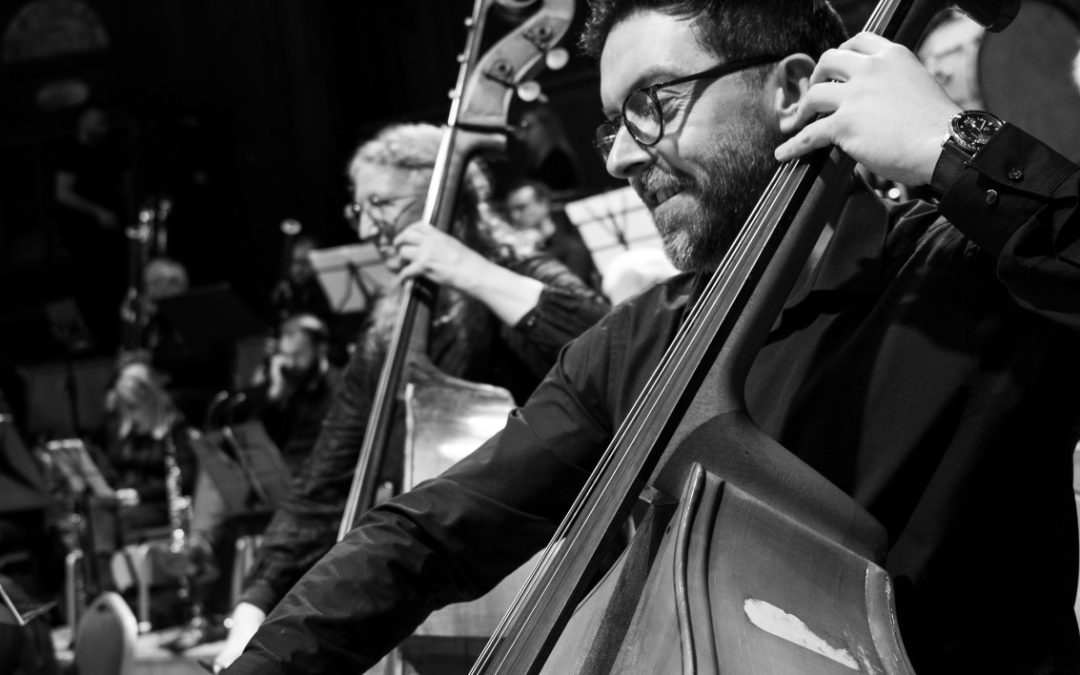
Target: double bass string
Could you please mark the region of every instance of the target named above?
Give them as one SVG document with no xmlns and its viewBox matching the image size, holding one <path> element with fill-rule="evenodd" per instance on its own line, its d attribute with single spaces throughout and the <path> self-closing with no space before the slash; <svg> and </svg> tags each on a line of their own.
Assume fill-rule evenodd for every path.
<svg viewBox="0 0 1080 675">
<path fill-rule="evenodd" d="M 646 458 L 636 456 L 629 450 L 636 448 L 643 433 L 647 432 L 663 407 L 656 402 L 687 367 L 687 362 L 700 361 L 704 355 L 700 353 L 709 334 L 716 333 L 716 318 L 726 316 L 739 291 L 735 286 L 745 287 L 748 276 L 744 268 L 757 259 L 752 253 L 761 249 L 761 242 L 774 236 L 778 218 L 769 217 L 791 200 L 787 197 L 806 171 L 799 163 L 789 162 L 778 169 L 744 227 L 740 229 L 732 246 L 711 278 L 640 394 L 562 522 L 506 614 L 495 631 L 495 635 L 504 635 L 510 621 L 528 621 L 539 608 L 534 602 L 525 606 L 524 598 L 550 588 L 563 573 L 567 556 L 558 557 L 561 551 L 573 549 L 584 527 L 579 527 L 575 535 L 567 539 L 567 534 L 576 524 L 588 522 L 594 518 L 597 506 L 596 493 L 610 490 L 613 479 L 626 475 L 626 465 L 637 459 L 638 466 L 630 468 L 635 476 Z M 477 667 L 490 660 L 493 647 L 490 642 L 477 660 Z"/>
<path fill-rule="evenodd" d="M 779 167 L 751 215 L 693 307 L 621 425 L 520 591 L 495 631 L 495 635 L 505 637 L 511 647 L 503 651 L 503 663 L 508 659 L 514 646 L 524 639 L 528 624 L 542 608 L 539 585 L 547 592 L 569 574 L 570 552 L 579 550 L 589 522 L 596 518 L 602 495 L 629 472 L 635 481 L 653 453 L 640 451 L 637 441 L 648 432 L 664 408 L 674 405 L 668 396 L 672 381 L 690 365 L 704 358 L 710 335 L 722 328 L 733 304 L 746 289 L 756 256 L 774 235 L 784 210 L 790 206 L 794 190 L 807 176 L 810 166 L 806 161 L 788 163 Z M 883 0 L 876 5 L 863 30 L 884 36 L 902 6 L 912 0 Z M 485 668 L 492 659 L 497 642 L 494 638 L 486 646 L 473 670 L 474 674 Z M 518 630 L 510 637 L 505 633 L 512 622 L 517 622 Z"/>
</svg>

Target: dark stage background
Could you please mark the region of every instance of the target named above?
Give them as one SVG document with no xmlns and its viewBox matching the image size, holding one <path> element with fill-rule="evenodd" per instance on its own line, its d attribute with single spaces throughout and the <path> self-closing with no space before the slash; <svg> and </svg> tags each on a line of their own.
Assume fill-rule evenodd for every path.
<svg viewBox="0 0 1080 675">
<path fill-rule="evenodd" d="M 344 166 L 356 143 L 387 122 L 405 119 L 444 121 L 457 68 L 455 56 L 464 43 L 463 19 L 471 12 L 472 0 L 0 0 L 4 52 L 0 70 L 0 373 L 0 388 L 9 389 L 14 366 L 58 359 L 62 354 L 45 321 L 44 305 L 70 296 L 73 287 L 89 280 L 76 278 L 57 240 L 52 198 L 54 150 L 73 136 L 74 111 L 55 104 L 85 84 L 92 98 L 113 110 L 117 136 L 134 170 L 136 200 L 165 196 L 173 202 L 169 253 L 188 267 L 193 287 L 225 281 L 260 315 L 266 316 L 268 292 L 277 277 L 282 253 L 281 220 L 294 217 L 325 246 L 346 243 L 351 237 L 340 214 L 347 197 Z M 599 115 L 594 65 L 576 53 L 567 69 L 541 76 L 546 92 L 580 150 L 586 191 L 613 186 L 588 144 Z M 851 0 L 837 3 L 851 27 L 860 26 L 873 3 Z"/>
</svg>

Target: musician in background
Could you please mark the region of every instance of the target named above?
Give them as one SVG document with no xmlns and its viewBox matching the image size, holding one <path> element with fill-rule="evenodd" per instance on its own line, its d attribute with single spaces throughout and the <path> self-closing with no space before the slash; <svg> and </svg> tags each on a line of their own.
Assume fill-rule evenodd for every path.
<svg viewBox="0 0 1080 675">
<path fill-rule="evenodd" d="M 521 171 L 525 178 L 542 182 L 552 190 L 562 191 L 578 189 L 580 181 L 580 164 L 577 152 L 569 140 L 562 122 L 551 107 L 545 103 L 538 103 L 525 108 L 521 114 L 514 135 L 522 147 Z"/>
<path fill-rule="evenodd" d="M 136 301 L 141 303 L 143 321 L 141 348 L 125 355 L 128 360 L 141 361 L 149 365 L 161 380 L 171 400 L 186 419 L 202 419 L 213 395 L 224 387 L 228 377 L 233 346 L 191 341 L 159 311 L 159 303 L 188 292 L 191 286 L 187 267 L 180 261 L 164 255 L 149 260 L 143 271 L 144 291 Z M 206 321 L 213 321 L 214 317 L 207 317 Z"/>
<path fill-rule="evenodd" d="M 518 402 L 524 401 L 554 361 L 560 348 L 604 315 L 610 306 L 559 263 L 544 255 L 520 254 L 499 235 L 510 227 L 496 219 L 489 203 L 492 188 L 478 161 L 468 165 L 451 235 L 419 221 L 443 132 L 432 125 L 407 124 L 388 127 L 358 149 L 348 167 L 353 186 L 353 225 L 361 239 L 373 238 L 388 266 L 403 278 L 425 276 L 442 286 L 431 326 L 429 355 L 446 374 L 507 387 Z M 306 464 L 290 501 L 275 515 L 233 618 L 234 628 L 218 663 L 225 666 L 236 657 L 265 615 L 312 564 L 334 544 L 358 457 L 398 301 L 397 293 L 379 300 L 370 325 L 345 371 L 342 389 L 330 409 L 311 461 Z M 396 449 L 380 472 L 384 495 L 400 489 L 402 428 L 398 419 Z"/>
<path fill-rule="evenodd" d="M 886 565 L 894 584 L 900 631 L 916 673 L 1080 673 L 1080 639 L 1072 607 L 1077 575 L 1077 540 L 1070 465 L 1080 368 L 1080 168 L 1017 128 L 984 117 L 986 136 L 967 132 L 980 121 L 954 104 L 910 51 L 866 32 L 846 41 L 842 23 L 827 3 L 815 0 L 593 0 L 582 43 L 599 61 L 604 121 L 597 142 L 609 172 L 628 181 L 650 209 L 672 261 L 687 272 L 618 307 L 593 330 L 567 346 L 550 376 L 501 433 L 442 476 L 371 510 L 281 601 L 229 673 L 362 672 L 441 604 L 478 597 L 547 542 L 778 165 L 833 142 L 885 179 L 933 186 L 941 202 L 892 205 L 857 183 L 833 218 L 824 250 L 792 293 L 749 370 L 745 393 L 750 416 L 771 436 L 866 507 L 888 530 Z"/>
<path fill-rule="evenodd" d="M 263 368 L 257 372 L 253 384 L 244 392 L 245 400 L 236 414 L 259 419 L 279 449 L 292 474 L 296 475 L 310 454 L 325 415 L 338 385 L 340 373 L 328 361 L 329 332 L 325 323 L 312 314 L 298 314 L 287 319 L 282 323 L 274 351 Z"/>
<path fill-rule="evenodd" d="M 576 228 L 560 211 L 559 218 L 555 219 L 552 207 L 552 194 L 550 188 L 538 180 L 527 179 L 515 182 L 507 189 L 506 209 L 510 222 L 518 232 L 530 234 L 536 239 L 535 247 L 560 261 L 577 276 L 594 288 L 600 288 L 601 282 L 593 257 Z"/>
<path fill-rule="evenodd" d="M 143 293 L 134 301 L 141 303 L 141 318 L 144 323 L 142 339 L 142 345 L 152 353 L 156 350 L 167 350 L 175 348 L 180 338 L 159 313 L 158 308 L 159 301 L 188 292 L 190 288 L 189 276 L 186 267 L 177 260 L 166 257 L 156 257 L 148 261 L 143 271 Z"/>
<path fill-rule="evenodd" d="M 137 540 L 139 531 L 169 525 L 170 509 L 166 487 L 166 455 L 174 451 L 183 479 L 183 494 L 191 495 L 196 473 L 196 461 L 188 440 L 188 427 L 183 416 L 172 401 L 156 373 L 145 363 L 135 361 L 122 365 L 106 398 L 106 410 L 110 413 L 109 432 L 100 466 L 103 474 L 116 493 L 121 505 L 120 516 L 127 541 Z"/>
<path fill-rule="evenodd" d="M 110 350 L 119 342 L 119 323 L 115 311 L 123 296 L 126 243 L 123 230 L 131 221 L 131 175 L 123 148 L 114 132 L 109 112 L 99 105 L 91 104 L 82 109 L 76 117 L 74 137 L 60 148 L 57 154 L 53 188 L 60 238 L 73 263 L 74 277 L 71 284 L 76 299 L 99 346 Z"/>
<path fill-rule="evenodd" d="M 979 51 L 985 31 L 982 26 L 959 11 L 951 10 L 938 16 L 927 30 L 927 36 L 919 46 L 917 53 L 920 59 L 951 99 L 963 109 L 985 109 L 978 80 L 977 65 Z"/>
<path fill-rule="evenodd" d="M 278 281 L 271 293 L 271 302 L 279 321 L 300 314 L 312 314 L 325 322 L 331 321 L 333 313 L 325 293 L 318 280 L 308 254 L 318 246 L 311 236 L 301 235 L 292 240 L 288 253 L 288 264 L 283 278 Z"/>
<path fill-rule="evenodd" d="M 309 314 L 301 314 L 284 320 L 272 353 L 251 386 L 225 400 L 211 421 L 214 426 L 258 419 L 281 454 L 292 480 L 300 475 L 304 463 L 309 461 L 324 418 L 338 387 L 339 373 L 327 359 L 328 330 L 319 318 Z M 225 637 L 221 619 L 233 608 L 229 605 L 232 580 L 227 572 L 232 566 L 237 538 L 245 534 L 258 534 L 267 524 L 266 514 L 256 513 L 229 520 L 227 507 L 220 488 L 206 471 L 199 471 L 194 490 L 190 541 L 191 567 L 200 569 L 199 580 L 193 591 L 204 613 L 187 625 L 174 646 L 182 649 Z"/>
<path fill-rule="evenodd" d="M 258 419 L 281 454 L 292 478 L 300 474 L 303 464 L 309 459 L 324 418 L 339 384 L 339 372 L 329 364 L 327 357 L 328 334 L 324 323 L 312 315 L 301 314 L 287 319 L 280 328 L 280 336 L 274 341 L 274 350 L 249 387 L 227 399 L 211 417 L 212 427 Z M 224 507 L 219 492 L 204 472 L 196 489 L 193 531 L 212 541 L 218 539 L 214 533 L 224 520 Z"/>
</svg>

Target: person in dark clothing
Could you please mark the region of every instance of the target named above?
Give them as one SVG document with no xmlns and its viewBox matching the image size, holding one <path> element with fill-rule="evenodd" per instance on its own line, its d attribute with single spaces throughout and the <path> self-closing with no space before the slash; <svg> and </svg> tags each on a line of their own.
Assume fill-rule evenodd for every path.
<svg viewBox="0 0 1080 675">
<path fill-rule="evenodd" d="M 258 420 L 282 456 L 290 481 L 297 478 L 310 458 L 324 418 L 338 387 L 339 373 L 329 365 L 327 354 L 329 334 L 326 325 L 314 315 L 301 314 L 288 318 L 283 322 L 272 354 L 253 385 L 223 401 L 221 419 L 210 419 L 213 426 Z M 171 647 L 179 651 L 225 636 L 220 620 L 231 609 L 229 596 L 233 580 L 226 571 L 232 569 L 238 537 L 259 534 L 267 525 L 269 516 L 264 507 L 231 517 L 222 492 L 238 486 L 218 484 L 206 469 L 199 472 L 195 485 L 188 551 L 192 566 L 200 571 L 193 593 L 204 611 L 185 627 Z"/>
<path fill-rule="evenodd" d="M 226 340 L 212 340 L 193 339 L 183 331 L 183 327 L 173 325 L 160 309 L 160 304 L 190 291 L 190 281 L 186 267 L 180 261 L 159 255 L 149 260 L 143 271 L 144 291 L 138 300 L 142 305 L 142 315 L 145 319 L 142 335 L 141 348 L 124 353 L 123 359 L 146 361 L 162 380 L 169 397 L 186 419 L 201 421 L 214 394 L 227 386 L 233 354 L 234 345 Z"/>
<path fill-rule="evenodd" d="M 167 475 L 168 455 L 174 456 L 181 475 L 183 495 L 190 495 L 194 485 L 197 463 L 189 441 L 191 430 L 152 369 L 143 362 L 133 361 L 121 366 L 115 382 L 107 395 L 106 409 L 114 416 L 99 467 L 107 481 L 115 490 L 121 506 L 120 515 L 125 537 L 130 541 L 137 541 L 139 531 L 167 527 L 171 521 Z"/>
<path fill-rule="evenodd" d="M 71 287 L 98 346 L 108 350 L 119 342 L 119 322 L 118 309 L 124 294 L 127 245 L 123 230 L 130 213 L 131 194 L 130 175 L 121 147 L 114 143 L 109 114 L 103 108 L 91 105 L 83 109 L 77 117 L 75 137 L 57 152 L 53 190 L 61 242 L 73 261 Z"/>
<path fill-rule="evenodd" d="M 441 371 L 470 381 L 503 386 L 519 404 L 525 400 L 555 360 L 560 348 L 602 317 L 609 309 L 608 303 L 554 259 L 536 254 L 520 255 L 505 236 L 510 226 L 494 218 L 489 205 L 490 185 L 476 162 L 468 168 L 451 237 L 415 220 L 420 217 L 442 132 L 431 125 L 398 125 L 387 128 L 359 148 L 350 165 L 357 227 L 360 238 L 374 237 L 386 264 L 403 277 L 424 276 L 441 285 L 429 336 L 429 356 Z M 217 662 L 221 667 L 234 659 L 262 619 L 291 586 L 333 545 L 358 457 L 397 305 L 396 293 L 378 301 L 371 323 L 344 372 L 341 391 L 331 406 L 312 457 L 296 483 L 291 497 L 274 517 L 234 615 L 232 634 Z M 401 488 L 401 452 L 394 452 L 379 474 L 386 495 Z"/>
<path fill-rule="evenodd" d="M 813 0 L 593 0 L 584 43 L 599 58 L 605 122 L 596 137 L 610 173 L 628 180 L 650 207 L 670 257 L 685 273 L 619 306 L 600 324 L 565 349 L 555 369 L 499 435 L 445 474 L 373 510 L 280 601 L 229 675 L 359 671 L 379 658 L 437 606 L 478 596 L 548 540 L 615 431 L 776 168 L 776 163 L 834 143 L 879 176 L 912 185 L 931 184 L 941 202 L 891 204 L 857 186 L 831 220 L 820 256 L 812 257 L 750 368 L 746 391 L 749 414 L 767 433 L 842 489 L 883 524 L 889 536 L 884 564 L 894 583 L 899 629 L 916 672 L 1071 673 L 1080 670 L 1080 639 L 1072 607 L 1077 575 L 1077 531 L 1069 478 L 1080 370 L 1080 168 L 1014 126 L 987 121 L 987 136 L 968 134 L 964 124 L 977 116 L 959 110 L 908 50 L 865 32 L 845 41 L 841 23 L 826 2 Z M 736 462 L 739 451 L 721 447 L 715 452 Z"/>
<path fill-rule="evenodd" d="M 339 383 L 340 373 L 328 361 L 329 330 L 322 320 L 311 314 L 296 314 L 283 321 L 274 349 L 265 366 L 256 373 L 254 383 L 242 392 L 242 399 L 232 410 L 229 416 L 238 419 L 258 419 L 281 452 L 291 476 L 297 475 L 315 443 L 324 417 Z"/>
<path fill-rule="evenodd" d="M 275 286 L 271 294 L 271 302 L 280 321 L 299 314 L 311 314 L 328 323 L 333 317 L 333 313 L 325 293 L 318 281 L 315 271 L 309 258 L 309 253 L 316 248 L 315 239 L 302 235 L 296 238 L 289 247 L 287 273 Z"/>
<path fill-rule="evenodd" d="M 339 385 L 340 374 L 330 366 L 327 359 L 328 328 L 314 315 L 300 314 L 283 322 L 274 350 L 265 367 L 257 373 L 253 384 L 225 401 L 221 418 L 212 415 L 211 424 L 215 426 L 258 420 L 281 454 L 291 480 L 299 476 L 305 463 L 309 460 L 323 421 Z M 224 486 L 216 486 L 206 471 L 200 473 L 195 493 L 192 533 L 216 544 L 221 537 L 217 531 L 225 524 L 227 513 L 220 493 Z"/>
<path fill-rule="evenodd" d="M 511 224 L 520 232 L 531 233 L 536 239 L 537 248 L 563 263 L 576 275 L 595 289 L 600 289 L 602 281 L 592 255 L 578 231 L 561 210 L 557 214 L 553 210 L 551 189 L 537 180 L 522 180 L 514 183 L 507 189 L 506 208 Z"/>
<path fill-rule="evenodd" d="M 523 159 L 521 170 L 525 178 L 540 181 L 554 191 L 574 190 L 580 187 L 580 170 L 577 152 L 569 141 L 562 123 L 552 108 L 546 104 L 536 104 L 526 108 L 521 114 L 514 136 L 522 143 Z"/>
</svg>

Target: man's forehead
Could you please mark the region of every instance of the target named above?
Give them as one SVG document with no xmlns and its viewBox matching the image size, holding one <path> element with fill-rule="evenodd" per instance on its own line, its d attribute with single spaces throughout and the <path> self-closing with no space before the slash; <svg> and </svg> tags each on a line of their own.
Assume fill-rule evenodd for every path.
<svg viewBox="0 0 1080 675">
<path fill-rule="evenodd" d="M 601 98 L 605 111 L 617 111 L 624 97 L 635 88 L 699 70 L 716 62 L 716 57 L 700 45 L 692 20 L 678 18 L 654 11 L 641 11 L 628 16 L 614 25 L 609 33 L 600 56 Z"/>
<path fill-rule="evenodd" d="M 532 186 L 526 185 L 515 189 L 508 195 L 508 202 L 520 204 L 525 203 L 530 203 L 536 200 L 535 190 Z"/>
</svg>

